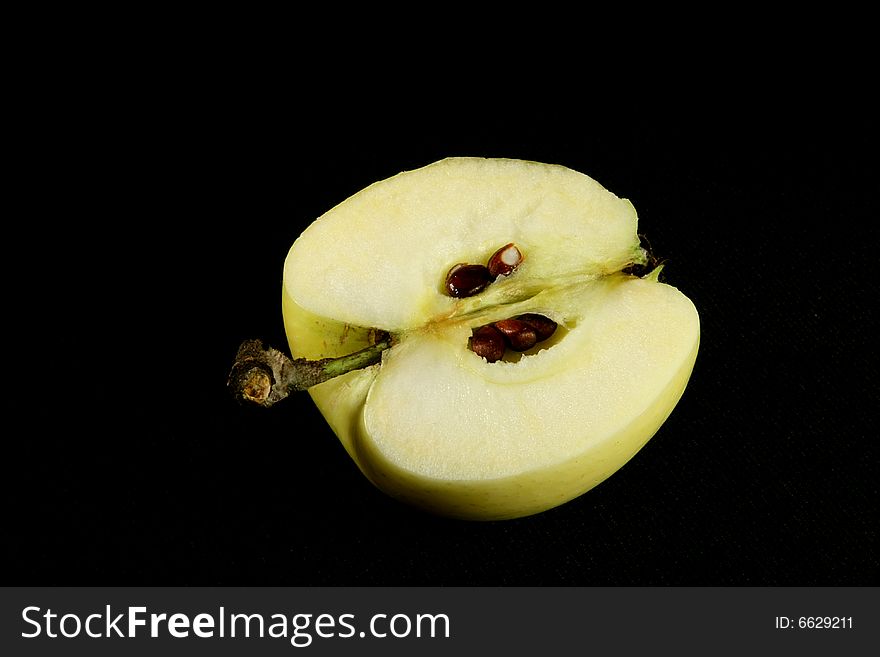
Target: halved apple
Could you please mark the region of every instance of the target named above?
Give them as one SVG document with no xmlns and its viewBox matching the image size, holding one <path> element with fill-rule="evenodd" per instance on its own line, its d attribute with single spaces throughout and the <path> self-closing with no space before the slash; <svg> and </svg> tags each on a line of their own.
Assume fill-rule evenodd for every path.
<svg viewBox="0 0 880 657">
<path fill-rule="evenodd" d="M 656 271 L 641 278 L 623 271 L 647 261 L 637 233 L 637 215 L 631 203 L 610 193 L 591 178 L 561 166 L 502 159 L 452 158 L 372 184 L 317 219 L 294 243 L 284 264 L 283 314 L 292 356 L 313 359 L 345 355 L 373 343 L 377 329 L 392 334 L 392 344 L 379 363 L 311 387 L 311 396 L 353 460 L 376 486 L 398 499 L 442 515 L 472 519 L 504 519 L 537 513 L 578 497 L 618 470 L 651 438 L 678 402 L 692 371 L 699 344 L 699 317 L 692 303 L 676 289 L 657 280 Z M 468 348 L 473 329 L 526 313 L 540 314 L 559 324 L 552 338 L 492 363 Z M 499 248 L 513 242 L 524 258 L 510 275 L 500 276 L 474 297 L 454 298 L 443 287 L 446 274 L 457 263 L 484 263 Z"/>
</svg>

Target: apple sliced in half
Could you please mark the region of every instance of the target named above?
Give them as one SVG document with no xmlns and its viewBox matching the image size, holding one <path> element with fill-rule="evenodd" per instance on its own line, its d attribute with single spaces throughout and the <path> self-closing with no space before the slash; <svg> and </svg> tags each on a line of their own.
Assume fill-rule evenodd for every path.
<svg viewBox="0 0 880 657">
<path fill-rule="evenodd" d="M 308 390 L 319 409 L 363 474 L 388 494 L 434 513 L 466 519 L 504 519 L 538 513 L 579 496 L 618 470 L 651 438 L 678 402 L 692 371 L 699 344 L 699 317 L 692 303 L 676 289 L 658 281 L 656 271 L 641 278 L 625 272 L 647 260 L 637 233 L 637 215 L 631 203 L 610 193 L 591 178 L 561 166 L 506 159 L 452 158 L 372 184 L 317 219 L 294 243 L 285 262 L 282 293 L 285 327 L 293 357 L 313 359 L 341 356 L 370 345 L 381 330 L 393 337 L 380 363 L 333 378 Z M 558 323 L 555 334 L 531 348 L 490 363 L 471 349 L 469 340 L 475 328 L 527 313 L 537 313 Z M 462 299 L 450 296 L 444 285 L 447 272 L 458 263 L 485 263 L 497 249 L 513 242 L 524 258 L 511 274 L 498 277 L 479 293 Z"/>
</svg>

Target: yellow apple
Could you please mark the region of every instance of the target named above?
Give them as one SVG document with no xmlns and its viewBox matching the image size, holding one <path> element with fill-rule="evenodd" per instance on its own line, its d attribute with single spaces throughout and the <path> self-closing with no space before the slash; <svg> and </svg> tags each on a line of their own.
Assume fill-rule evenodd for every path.
<svg viewBox="0 0 880 657">
<path fill-rule="evenodd" d="M 637 214 L 631 203 L 612 194 L 588 176 L 560 166 L 508 159 L 451 158 L 374 183 L 316 219 L 292 245 L 284 265 L 281 307 L 292 356 L 311 359 L 343 356 L 373 343 L 379 330 L 391 334 L 392 346 L 382 353 L 381 362 L 316 385 L 308 392 L 352 459 L 371 482 L 391 496 L 434 513 L 466 519 L 505 519 L 537 513 L 578 497 L 617 471 L 652 437 L 679 401 L 694 366 L 699 344 L 699 317 L 690 299 L 652 274 L 640 277 L 625 272 L 629 266 L 647 261 L 637 233 Z M 559 324 L 551 339 L 492 363 L 469 348 L 473 329 L 525 313 L 538 313 Z M 443 286 L 448 271 L 458 263 L 485 263 L 497 249 L 513 242 L 524 257 L 512 274 L 500 276 L 475 296 L 455 298 Z"/>
</svg>

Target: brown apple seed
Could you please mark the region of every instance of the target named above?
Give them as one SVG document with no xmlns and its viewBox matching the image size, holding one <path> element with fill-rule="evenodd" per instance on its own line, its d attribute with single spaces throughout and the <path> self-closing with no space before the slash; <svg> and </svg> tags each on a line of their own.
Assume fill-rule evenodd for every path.
<svg viewBox="0 0 880 657">
<path fill-rule="evenodd" d="M 505 352 L 506 347 L 504 335 L 498 329 L 491 325 L 486 325 L 473 330 L 471 341 L 471 350 L 479 356 L 485 359 L 490 363 L 496 362 L 502 358 Z"/>
<path fill-rule="evenodd" d="M 492 280 L 488 268 L 482 265 L 458 264 L 450 269 L 447 275 L 445 285 L 449 295 L 457 298 L 470 297 L 482 291 Z"/>
<path fill-rule="evenodd" d="M 506 276 L 513 272 L 523 259 L 523 255 L 515 244 L 509 243 L 496 251 L 491 257 L 488 262 L 488 268 L 491 278 L 494 279 L 502 275 Z"/>
<path fill-rule="evenodd" d="M 553 335 L 557 327 L 557 323 L 546 316 L 534 313 L 529 313 L 516 316 L 515 319 L 525 323 L 535 330 L 538 342 L 544 341 Z"/>
<path fill-rule="evenodd" d="M 526 323 L 517 319 L 512 318 L 496 322 L 492 325 L 501 332 L 507 340 L 510 348 L 516 351 L 524 351 L 534 346 L 538 342 L 536 330 Z"/>
</svg>

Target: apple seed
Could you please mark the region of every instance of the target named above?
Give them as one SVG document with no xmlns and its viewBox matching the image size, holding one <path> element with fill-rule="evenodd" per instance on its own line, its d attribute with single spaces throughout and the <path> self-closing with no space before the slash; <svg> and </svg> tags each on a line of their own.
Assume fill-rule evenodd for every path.
<svg viewBox="0 0 880 657">
<path fill-rule="evenodd" d="M 525 323 L 533 329 L 536 333 L 538 342 L 544 341 L 553 335 L 557 327 L 557 323 L 549 318 L 545 316 L 535 313 L 527 313 L 515 317 L 515 319 Z"/>
<path fill-rule="evenodd" d="M 512 318 L 496 322 L 492 325 L 501 332 L 505 337 L 511 349 L 521 352 L 533 347 L 538 342 L 536 330 L 526 323 L 517 319 Z"/>
<path fill-rule="evenodd" d="M 490 363 L 496 362 L 502 358 L 506 348 L 504 335 L 498 329 L 491 325 L 485 325 L 473 330 L 471 341 L 471 349 L 474 353 L 483 358 Z"/>
<path fill-rule="evenodd" d="M 460 298 L 474 296 L 483 290 L 492 281 L 488 268 L 482 265 L 464 264 L 457 264 L 450 269 L 446 278 L 446 289 L 450 296 Z"/>
<path fill-rule="evenodd" d="M 491 257 L 488 262 L 488 270 L 493 280 L 502 275 L 506 276 L 513 272 L 523 259 L 522 253 L 515 244 L 509 243 L 496 251 Z"/>
</svg>

